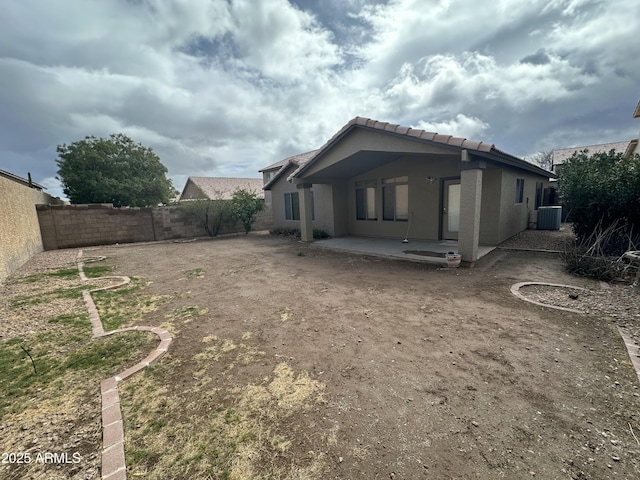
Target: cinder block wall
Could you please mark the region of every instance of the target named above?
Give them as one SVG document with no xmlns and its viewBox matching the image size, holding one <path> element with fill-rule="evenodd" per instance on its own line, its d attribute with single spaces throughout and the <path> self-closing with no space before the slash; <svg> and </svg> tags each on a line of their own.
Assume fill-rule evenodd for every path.
<svg viewBox="0 0 640 480">
<path fill-rule="evenodd" d="M 92 204 L 88 205 L 69 205 L 61 206 L 39 205 L 37 209 L 44 250 L 122 243 L 130 243 L 200 237 L 207 235 L 196 217 L 185 217 L 177 206 L 122 209 L 115 209 L 109 204 Z M 253 230 L 265 230 L 271 228 L 272 224 L 270 208 L 258 214 Z M 243 232 L 242 224 L 224 228 L 219 234 Z"/>
<path fill-rule="evenodd" d="M 114 209 L 111 204 L 90 204 L 88 205 L 66 205 L 62 206 L 38 205 L 37 210 L 40 221 L 43 243 L 45 250 L 109 244 L 155 241 L 151 208 Z"/>
<path fill-rule="evenodd" d="M 9 179 L 0 176 L 0 283 L 5 281 L 7 277 L 26 262 L 33 255 L 42 251 L 43 247 L 35 204 L 40 203 L 48 203 L 53 200 L 49 195 L 26 186 Z"/>
</svg>

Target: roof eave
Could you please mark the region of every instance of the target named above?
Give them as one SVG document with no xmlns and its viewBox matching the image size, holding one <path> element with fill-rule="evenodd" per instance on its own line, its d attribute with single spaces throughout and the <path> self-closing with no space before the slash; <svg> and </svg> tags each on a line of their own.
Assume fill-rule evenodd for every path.
<svg viewBox="0 0 640 480">
<path fill-rule="evenodd" d="M 296 178 L 300 178 L 308 168 L 317 161 L 329 150 L 355 128 L 359 128 L 367 130 L 410 139 L 418 142 L 437 146 L 448 150 L 457 151 L 467 150 L 474 155 L 479 155 L 491 159 L 544 176 L 551 178 L 556 178 L 555 174 L 527 162 L 497 149 L 493 145 L 485 144 L 482 142 L 471 142 L 479 147 L 483 147 L 483 149 L 464 146 L 464 142 L 460 145 L 453 145 L 428 139 L 421 136 L 415 136 L 405 133 L 400 133 L 390 130 L 384 130 L 360 123 L 361 117 L 357 117 L 352 120 L 330 139 L 311 160 L 294 171 L 287 179 L 290 183 Z"/>
</svg>

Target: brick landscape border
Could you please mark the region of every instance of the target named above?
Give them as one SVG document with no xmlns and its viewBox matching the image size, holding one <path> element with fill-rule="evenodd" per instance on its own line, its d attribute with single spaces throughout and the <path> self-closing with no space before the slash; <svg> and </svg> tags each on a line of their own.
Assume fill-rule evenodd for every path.
<svg viewBox="0 0 640 480">
<path fill-rule="evenodd" d="M 131 331 L 146 331 L 156 334 L 160 340 L 159 345 L 145 358 L 133 366 L 111 377 L 104 379 L 101 383 L 101 411 L 103 434 L 102 462 L 101 475 L 102 480 L 126 480 L 126 467 L 124 449 L 124 433 L 118 388 L 118 383 L 128 378 L 159 360 L 167 351 L 172 341 L 172 337 L 168 331 L 158 327 L 138 326 L 114 330 L 105 332 L 96 307 L 91 295 L 94 292 L 115 289 L 130 283 L 130 278 L 126 276 L 106 276 L 101 278 L 111 278 L 119 282 L 106 287 L 88 290 L 84 290 L 82 293 L 92 326 L 93 339 Z M 84 265 L 82 259 L 83 251 L 79 250 L 76 261 L 81 281 L 88 281 L 83 269 Z"/>
</svg>

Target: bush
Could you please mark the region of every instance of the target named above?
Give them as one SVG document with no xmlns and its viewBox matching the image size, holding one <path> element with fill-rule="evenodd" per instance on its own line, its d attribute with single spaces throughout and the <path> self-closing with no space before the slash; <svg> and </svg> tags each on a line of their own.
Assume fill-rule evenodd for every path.
<svg viewBox="0 0 640 480">
<path fill-rule="evenodd" d="M 612 150 L 608 153 L 596 153 L 591 155 L 586 150 L 576 153 L 562 165 L 559 175 L 558 185 L 561 197 L 567 209 L 569 219 L 572 223 L 579 245 L 587 244 L 594 235 L 599 238 L 597 242 L 598 255 L 608 255 L 619 256 L 627 250 L 637 249 L 640 244 L 640 156 L 636 154 L 632 158 L 625 159 L 622 154 Z"/>
<path fill-rule="evenodd" d="M 285 227 L 278 227 L 270 230 L 269 231 L 271 235 L 280 236 L 293 236 L 297 238 L 301 238 L 301 234 L 299 229 L 295 228 Z M 325 231 L 321 229 L 313 229 L 313 239 L 325 239 L 330 238 L 330 235 Z"/>
<path fill-rule="evenodd" d="M 264 201 L 260 198 L 256 192 L 240 189 L 236 189 L 233 194 L 230 204 L 231 211 L 234 218 L 242 223 L 247 234 L 250 230 L 255 220 L 256 214 L 265 208 Z"/>
<path fill-rule="evenodd" d="M 620 229 L 615 221 L 614 224 L 603 230 L 600 225 L 596 226 L 596 230 L 587 238 L 580 240 L 574 239 L 572 243 L 566 245 L 562 257 L 568 271 L 575 274 L 589 277 L 608 282 L 634 276 L 638 267 L 622 256 L 606 255 L 603 245 L 610 245 L 612 238 L 621 238 Z"/>
<path fill-rule="evenodd" d="M 192 216 L 197 218 L 205 231 L 211 237 L 215 237 L 224 227 L 233 223 L 232 214 L 228 200 L 221 200 L 196 199 L 198 200 L 189 200 L 180 202 L 178 207 L 184 216 Z"/>
</svg>

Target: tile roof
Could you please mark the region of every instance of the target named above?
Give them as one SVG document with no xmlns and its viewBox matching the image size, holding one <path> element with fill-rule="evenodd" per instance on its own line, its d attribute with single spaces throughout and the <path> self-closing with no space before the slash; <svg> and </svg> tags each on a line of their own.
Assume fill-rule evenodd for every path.
<svg viewBox="0 0 640 480">
<path fill-rule="evenodd" d="M 483 153 L 496 155 L 503 163 L 533 171 L 540 174 L 549 173 L 544 170 L 520 158 L 514 156 L 496 148 L 494 144 L 487 143 L 449 135 L 445 135 L 427 131 L 362 117 L 355 117 L 346 124 L 321 147 L 312 157 L 301 163 L 295 171 L 288 177 L 288 181 L 299 175 L 344 135 L 352 129 L 357 127 L 378 130 L 404 136 L 412 137 L 417 140 L 433 143 L 459 150 L 465 149 Z"/>
<path fill-rule="evenodd" d="M 559 165 L 563 163 L 575 153 L 580 152 L 586 149 L 590 154 L 599 153 L 606 153 L 613 149 L 617 153 L 625 154 L 629 149 L 633 141 L 625 141 L 623 142 L 617 142 L 575 147 L 553 150 L 552 154 L 553 166 Z"/>
<path fill-rule="evenodd" d="M 231 199 L 233 192 L 237 189 L 245 189 L 256 192 L 259 196 L 263 198 L 264 194 L 262 190 L 263 182 L 262 178 L 241 178 L 219 177 L 188 177 L 188 178 L 180 198 L 183 199 L 186 189 L 190 182 L 201 189 L 206 196 L 211 199 Z"/>
<path fill-rule="evenodd" d="M 311 151 L 291 156 L 262 169 L 260 172 L 271 170 L 279 168 L 275 175 L 262 187 L 266 190 L 269 190 L 274 183 L 287 171 L 288 167 L 292 165 L 297 166 L 301 166 L 305 164 L 315 156 L 320 150 L 316 149 Z"/>
</svg>

